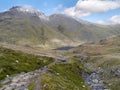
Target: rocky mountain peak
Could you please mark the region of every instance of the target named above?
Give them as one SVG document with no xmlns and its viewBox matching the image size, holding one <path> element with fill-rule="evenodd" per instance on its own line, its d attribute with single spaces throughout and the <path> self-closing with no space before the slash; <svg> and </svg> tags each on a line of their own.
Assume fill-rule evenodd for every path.
<svg viewBox="0 0 120 90">
<path fill-rule="evenodd" d="M 40 12 L 40 11 L 33 8 L 29 6 L 15 6 L 11 8 L 10 7 L 10 11 L 15 11 L 28 13 L 36 14 L 40 14 L 41 15 L 45 13 Z"/>
<path fill-rule="evenodd" d="M 47 19 L 48 20 L 47 16 L 45 16 L 45 14 L 36 9 L 33 8 L 29 6 L 14 6 L 8 10 L 11 12 L 15 12 L 19 13 L 28 14 L 32 16 L 37 16 L 41 19 Z"/>
</svg>

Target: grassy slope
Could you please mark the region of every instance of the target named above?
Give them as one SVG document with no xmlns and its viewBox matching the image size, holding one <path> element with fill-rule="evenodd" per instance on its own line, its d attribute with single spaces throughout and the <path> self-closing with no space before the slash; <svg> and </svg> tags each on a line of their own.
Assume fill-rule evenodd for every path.
<svg viewBox="0 0 120 90">
<path fill-rule="evenodd" d="M 81 72 L 85 70 L 87 71 L 80 63 L 76 62 L 75 63 L 67 64 L 57 64 L 50 66 L 49 65 L 49 69 L 47 73 L 42 75 L 42 81 L 41 83 L 43 87 L 43 90 L 89 90 L 88 86 L 85 83 L 82 77 L 81 76 Z"/>
<path fill-rule="evenodd" d="M 32 20 L 26 19 L 7 19 L 1 22 L 0 23 L 0 28 L 1 26 L 0 30 L 1 34 L 0 32 L 0 42 L 5 42 L 6 44 L 6 42 L 10 44 L 26 45 L 32 46 L 34 45 L 38 46 L 36 45 L 43 45 L 45 44 L 51 46 L 50 42 L 51 43 L 53 44 L 51 41 L 53 39 L 59 39 L 61 40 L 66 39 L 64 40 L 68 39 L 63 35 L 55 30 L 49 26 L 40 22 L 30 21 Z M 57 43 L 54 43 L 54 45 L 55 44 Z"/>
<path fill-rule="evenodd" d="M 48 66 L 48 70 L 47 73 L 43 73 L 42 76 L 42 81 L 41 83 L 44 88 L 42 89 L 45 90 L 74 90 L 72 89 L 81 90 L 89 90 L 88 86 L 85 83 L 81 76 L 81 72 L 84 71 L 88 71 L 82 64 L 77 62 L 74 59 L 74 62 L 66 64 L 51 64 Z M 21 52 L 8 49 L 0 47 L 0 80 L 4 79 L 6 76 L 7 75 L 11 75 L 18 74 L 22 72 L 29 72 L 44 66 L 49 64 L 50 63 L 51 63 L 55 60 L 52 58 L 44 57 L 31 55 L 27 54 Z M 35 86 L 35 82 L 31 82 L 28 88 L 31 90 L 33 90 Z M 71 60 L 73 60 L 72 58 Z"/>
<path fill-rule="evenodd" d="M 107 37 L 111 36 L 115 34 L 118 34 L 116 35 L 120 34 L 119 26 L 109 25 L 111 26 L 107 25 L 103 25 L 95 24 L 80 20 L 80 21 L 79 23 L 77 19 L 77 21 L 70 17 L 64 16 L 66 15 L 58 14 L 54 14 L 56 15 L 51 15 L 50 18 L 52 26 L 54 27 L 60 32 L 71 39 L 77 42 L 80 41 L 95 41 L 106 38 Z"/>
<path fill-rule="evenodd" d="M 5 78 L 7 76 L 5 75 L 10 75 L 17 74 L 23 72 L 29 72 L 34 70 L 39 69 L 39 68 L 49 64 L 50 63 L 54 61 L 54 60 L 53 58 L 45 57 L 30 55 L 20 52 L 11 50 L 9 49 L 4 48 L 0 48 L 0 80 Z"/>
<path fill-rule="evenodd" d="M 39 20 L 26 18 L 5 18 L 0 17 L 2 19 L 0 22 L 0 42 L 2 42 L 12 44 L 25 45 L 34 46 L 41 46 L 45 44 L 49 46 L 60 46 L 64 44 L 70 45 L 70 42 L 72 45 L 73 41 L 75 41 L 74 44 L 77 44 L 81 42 L 90 41 L 96 41 L 102 39 L 103 39 L 114 34 L 118 34 L 120 33 L 119 30 L 120 27 L 118 26 L 116 26 L 116 30 L 114 26 L 109 26 L 90 24 L 79 23 L 73 19 L 71 18 L 67 18 L 69 19 L 63 20 L 66 18 L 59 17 L 59 19 L 56 18 L 57 22 L 54 22 L 53 25 L 54 26 L 55 24 L 55 27 L 52 27 L 52 25 L 49 24 L 53 22 L 51 20 L 48 25 L 46 23 Z M 59 27 L 60 26 L 62 27 Z"/>
</svg>

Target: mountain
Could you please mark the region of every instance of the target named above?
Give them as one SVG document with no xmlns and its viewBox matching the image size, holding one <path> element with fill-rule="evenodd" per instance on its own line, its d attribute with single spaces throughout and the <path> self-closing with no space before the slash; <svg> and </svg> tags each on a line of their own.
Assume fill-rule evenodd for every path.
<svg viewBox="0 0 120 90">
<path fill-rule="evenodd" d="M 61 14 L 54 14 L 50 16 L 47 16 L 43 13 L 30 7 L 14 6 L 16 7 L 13 7 L 7 11 L 0 13 L 0 42 L 3 43 L 19 45 L 25 46 L 36 47 L 52 47 L 69 46 L 78 45 L 81 43 L 88 41 L 94 41 L 106 38 L 112 35 L 115 35 L 120 33 L 120 26 L 118 25 L 111 25 L 113 26 L 105 25 L 107 26 L 103 25 L 96 24 L 81 20 L 78 20 L 74 18 Z"/>
<path fill-rule="evenodd" d="M 81 20 L 77 20 L 71 17 L 60 14 L 55 14 L 53 15 L 52 15 L 48 18 L 50 18 L 50 22 L 52 22 L 50 24 L 55 28 L 66 36 L 67 36 L 72 39 L 72 40 L 76 42 L 79 41 L 94 41 L 102 39 L 112 35 L 113 33 L 112 34 L 113 29 L 110 28 L 112 27 L 101 25 L 90 23 L 86 21 Z M 115 30 L 114 32 L 116 32 Z"/>
</svg>

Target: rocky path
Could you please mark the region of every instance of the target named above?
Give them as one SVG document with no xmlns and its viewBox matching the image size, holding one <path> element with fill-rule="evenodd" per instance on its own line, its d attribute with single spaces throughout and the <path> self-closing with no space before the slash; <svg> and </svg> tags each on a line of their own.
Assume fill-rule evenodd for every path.
<svg viewBox="0 0 120 90">
<path fill-rule="evenodd" d="M 40 74 L 45 73 L 46 73 L 47 69 L 47 66 L 45 66 L 41 68 L 32 72 L 24 73 L 19 74 L 14 76 L 8 77 L 3 81 L 0 82 L 0 84 L 4 85 L 2 86 L 4 87 L 0 88 L 0 90 L 28 90 L 28 87 L 31 82 L 34 82 L 35 83 L 34 88 L 34 90 L 39 90 L 43 87 L 40 86 L 41 79 Z M 91 66 L 91 64 L 87 63 L 83 65 L 87 66 L 86 67 L 93 71 L 91 74 L 84 74 L 83 77 L 87 84 L 90 86 L 91 90 L 110 90 L 106 88 L 104 84 L 104 80 L 101 79 L 100 76 L 103 71 L 104 70 L 100 69 L 98 70 Z M 60 58 L 54 62 L 48 65 L 52 65 L 58 63 L 60 62 L 58 61 L 61 61 L 65 63 L 70 63 L 70 61 L 65 58 Z"/>
<path fill-rule="evenodd" d="M 68 63 L 68 60 L 66 60 L 63 58 L 56 57 L 56 60 L 48 65 L 48 66 L 45 66 L 37 70 L 31 72 L 18 74 L 19 75 L 9 76 L 11 77 L 8 76 L 5 80 L 1 81 L 0 80 L 0 85 L 2 85 L 2 89 L 1 87 L 0 90 L 28 90 L 28 87 L 30 83 L 35 82 L 34 90 L 39 90 L 43 87 L 40 86 L 41 79 L 40 74 L 45 73 L 46 73 L 47 69 L 47 68 L 49 65 L 53 65 L 54 64 L 59 63 L 59 60 L 61 62 Z"/>
<path fill-rule="evenodd" d="M 32 71 L 34 72 L 22 73 L 14 76 L 8 77 L 3 81 L 0 82 L 0 84 L 4 85 L 2 87 L 1 89 L 0 87 L 0 90 L 28 90 L 28 86 L 32 81 L 37 80 L 35 82 L 36 86 L 35 84 L 35 90 L 40 90 L 40 85 L 41 79 L 39 75 L 42 73 L 46 72 L 47 68 L 45 65 L 44 67 L 43 67 L 38 70 Z"/>
<path fill-rule="evenodd" d="M 98 70 L 93 67 L 88 63 L 84 65 L 86 66 L 86 67 L 93 71 L 91 74 L 87 74 L 87 75 L 84 74 L 83 78 L 84 78 L 86 82 L 90 87 L 91 90 L 111 90 L 107 88 L 106 88 L 104 84 L 104 80 L 101 79 L 100 76 L 102 74 L 103 70 L 101 69 Z"/>
<path fill-rule="evenodd" d="M 38 77 L 35 82 L 35 85 L 34 90 L 41 90 L 41 84 L 40 86 L 41 78 L 41 77 Z"/>
</svg>

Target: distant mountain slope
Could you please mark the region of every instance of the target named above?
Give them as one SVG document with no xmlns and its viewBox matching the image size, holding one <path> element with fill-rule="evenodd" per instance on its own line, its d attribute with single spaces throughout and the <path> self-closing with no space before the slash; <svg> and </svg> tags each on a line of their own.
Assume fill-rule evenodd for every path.
<svg viewBox="0 0 120 90">
<path fill-rule="evenodd" d="M 66 16 L 62 14 L 53 14 L 55 15 L 51 15 L 50 18 L 51 25 L 56 28 L 57 28 L 57 30 L 61 32 L 65 35 L 71 38 L 76 41 L 80 40 L 83 41 L 81 40 L 85 41 L 83 40 L 88 41 L 94 41 L 98 40 L 103 39 L 112 35 L 116 34 L 120 34 L 120 26 L 114 25 L 111 26 L 107 25 L 101 25 L 93 23 L 92 23 L 85 21 L 79 19 L 77 20 L 74 18 L 67 16 Z"/>
<path fill-rule="evenodd" d="M 55 46 L 56 45 L 61 43 L 58 42 L 61 41 L 63 42 L 64 45 L 64 40 L 69 41 L 66 36 L 63 35 L 59 32 L 58 32 L 51 27 L 47 25 L 48 17 L 38 11 L 34 10 L 36 11 L 31 10 L 33 11 L 28 10 L 26 13 L 26 11 L 21 11 L 22 8 L 22 10 L 25 8 L 23 7 L 14 7 L 10 9 L 10 10 L 0 14 L 0 33 L 0 41 L 2 42 L 6 42 L 12 44 L 27 45 L 31 46 L 38 45 L 42 46 L 47 45 L 45 46 L 50 45 Z M 54 43 L 56 44 L 54 45 Z M 62 43 L 60 44 L 62 45 Z"/>
<path fill-rule="evenodd" d="M 35 46 L 44 47 L 42 46 L 50 47 L 54 47 L 65 46 L 70 45 L 70 46 L 79 44 L 82 42 L 90 41 L 94 41 L 106 38 L 112 35 L 115 35 L 120 33 L 120 27 L 119 25 L 113 26 L 107 26 L 95 24 L 80 20 L 77 20 L 71 17 L 61 14 L 55 14 L 48 17 L 48 16 L 37 10 L 30 8 L 18 6 L 14 7 L 13 7 L 7 11 L 2 13 L 0 13 L 0 42 L 5 43 L 21 45 L 28 46 Z"/>
</svg>

